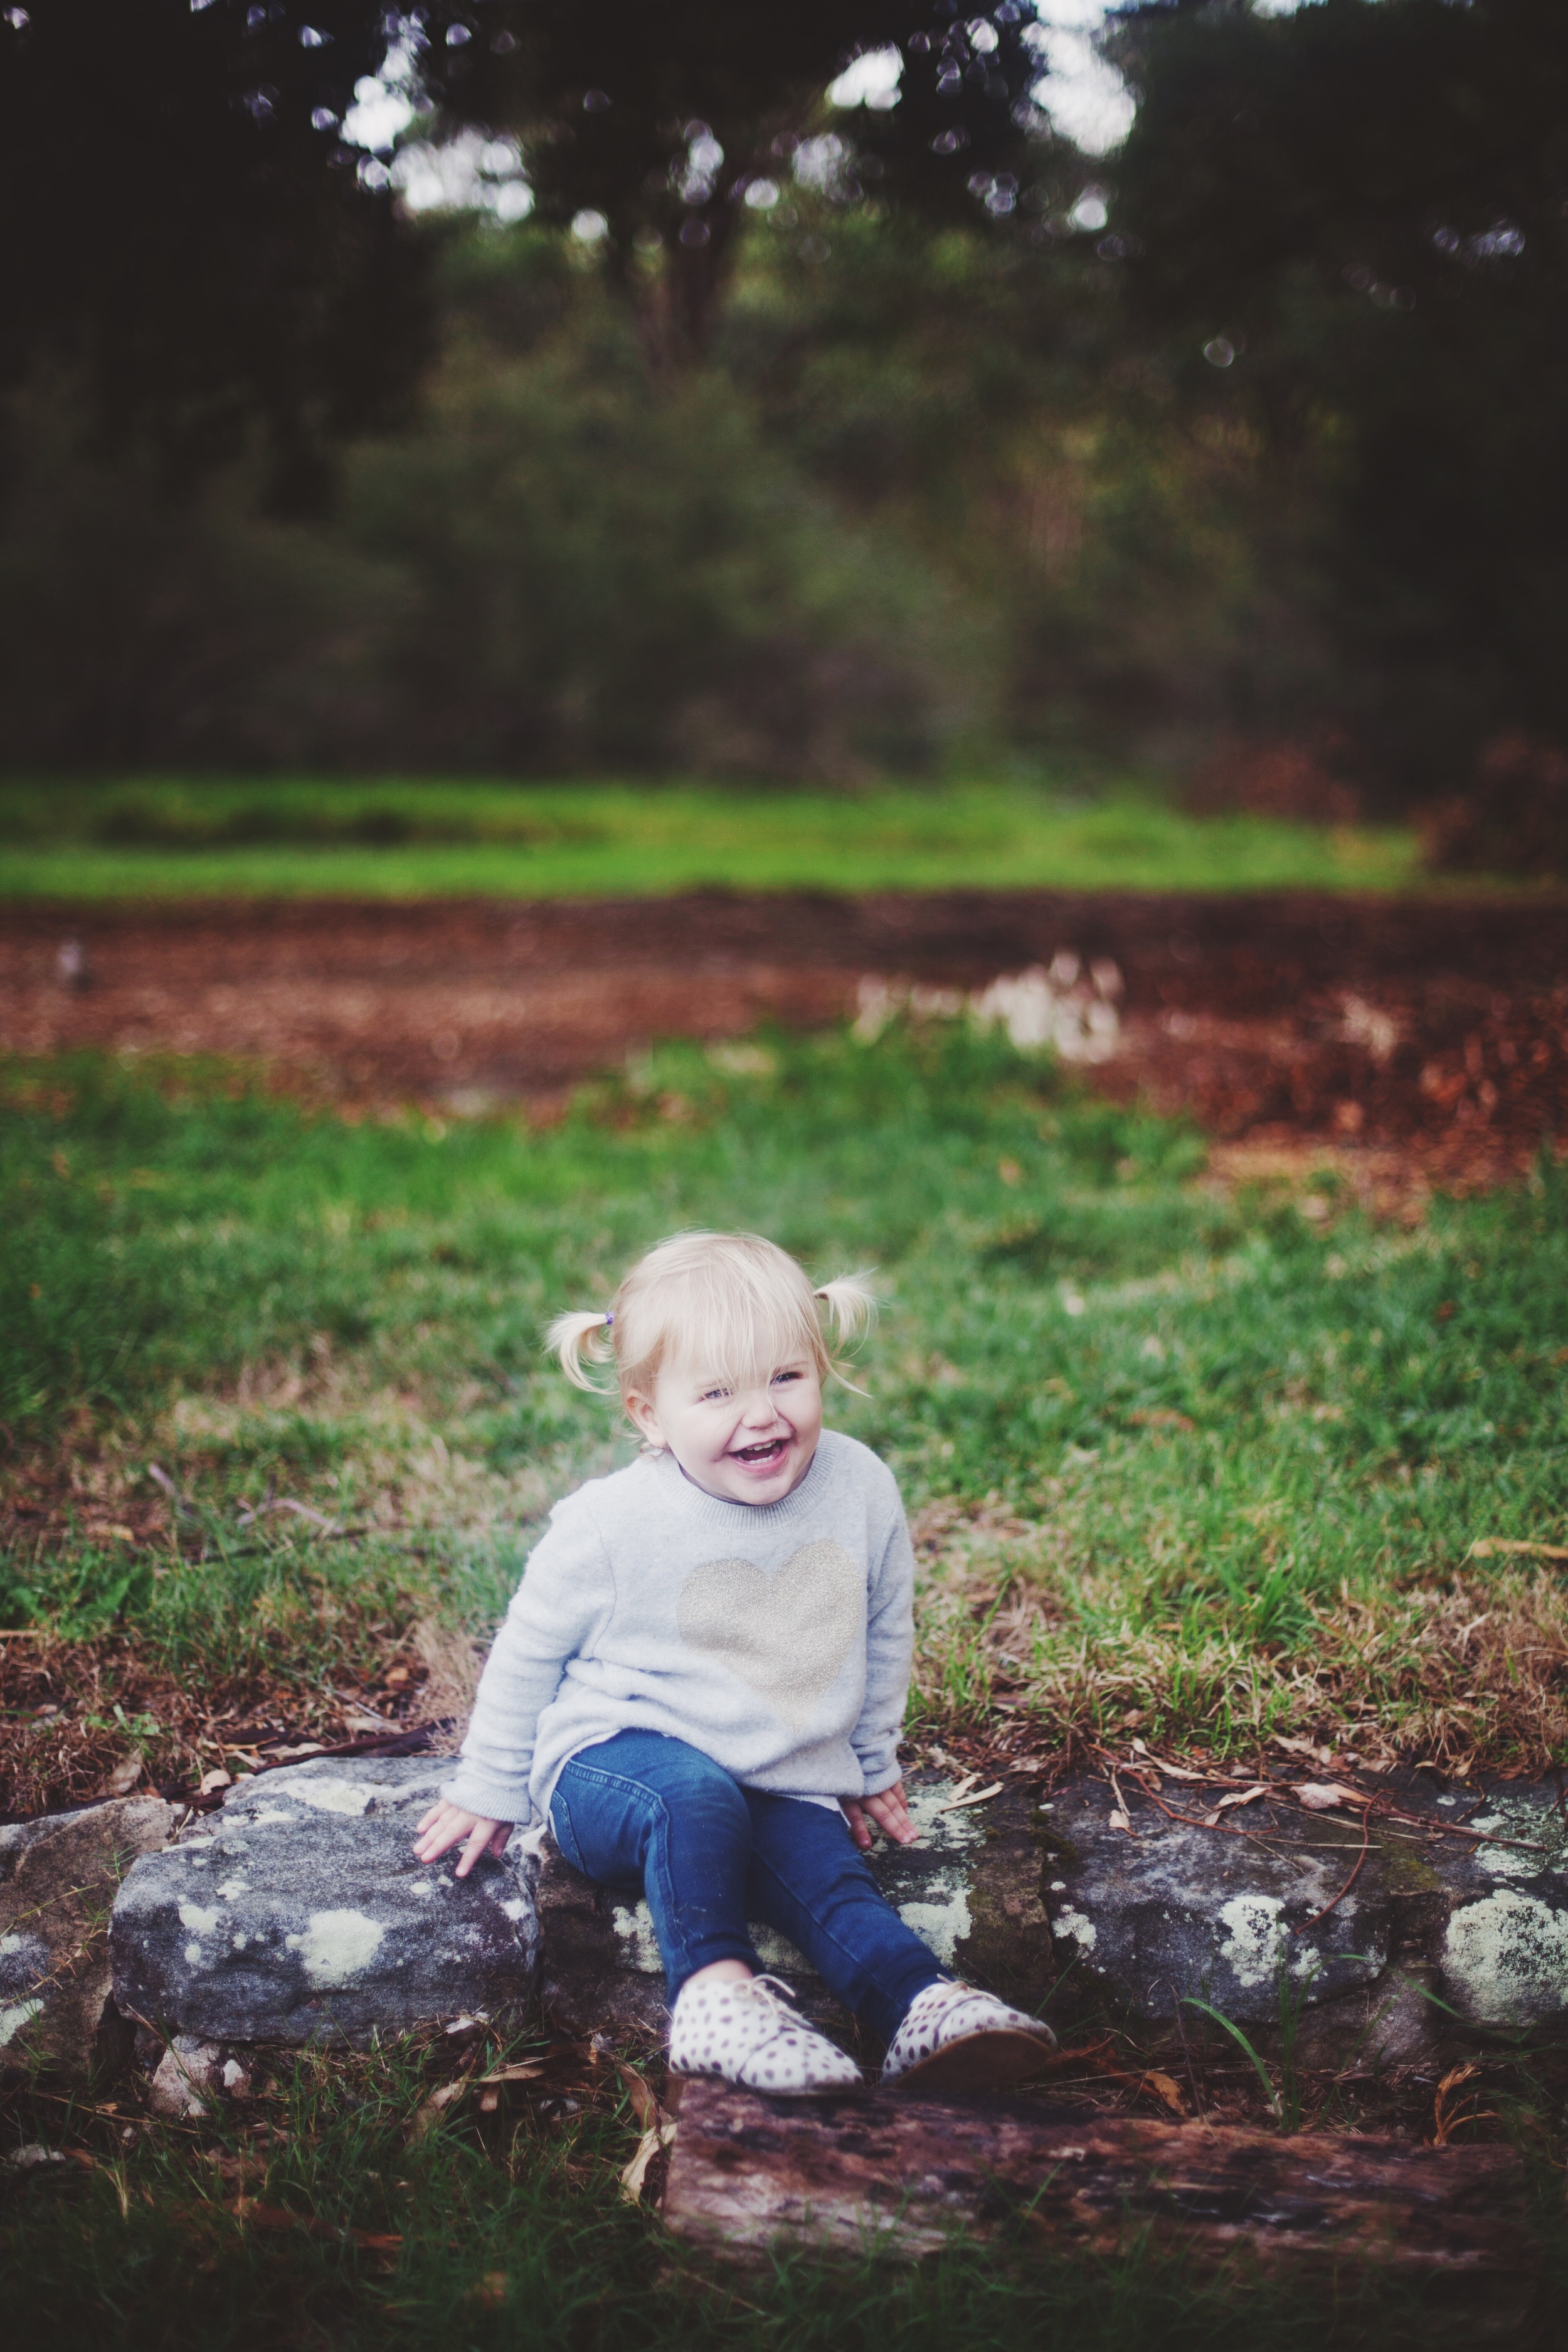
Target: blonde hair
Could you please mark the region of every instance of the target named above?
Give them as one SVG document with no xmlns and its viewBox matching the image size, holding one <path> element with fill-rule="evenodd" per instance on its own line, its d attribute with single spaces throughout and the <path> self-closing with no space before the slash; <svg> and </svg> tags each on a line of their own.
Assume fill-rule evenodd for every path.
<svg viewBox="0 0 1568 2352">
<path fill-rule="evenodd" d="M 800 1264 L 778 1245 L 757 1234 L 696 1232 L 672 1235 L 646 1255 L 624 1277 L 607 1311 L 563 1313 L 550 1323 L 544 1339 L 574 1385 L 595 1393 L 613 1393 L 590 1377 L 584 1364 L 614 1364 L 621 1396 L 650 1395 L 661 1367 L 668 1359 L 695 1363 L 737 1387 L 768 1378 L 781 1363 L 808 1356 L 821 1378 L 847 1378 L 829 1352 L 822 1327 L 825 1313 L 838 1346 L 862 1334 L 874 1320 L 877 1302 L 866 1271 L 847 1275 L 814 1288 Z"/>
</svg>

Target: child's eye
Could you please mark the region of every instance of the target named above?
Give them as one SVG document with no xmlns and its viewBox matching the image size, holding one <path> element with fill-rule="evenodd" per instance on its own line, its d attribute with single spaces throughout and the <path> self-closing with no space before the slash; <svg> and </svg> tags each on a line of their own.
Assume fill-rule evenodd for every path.
<svg viewBox="0 0 1568 2352">
<path fill-rule="evenodd" d="M 704 1402 L 724 1401 L 731 1392 L 725 1388 L 715 1388 L 703 1392 L 698 1401 Z"/>
<path fill-rule="evenodd" d="M 798 1381 L 803 1376 L 798 1369 L 789 1369 L 776 1372 L 773 1377 L 773 1384 L 777 1385 Z"/>
</svg>

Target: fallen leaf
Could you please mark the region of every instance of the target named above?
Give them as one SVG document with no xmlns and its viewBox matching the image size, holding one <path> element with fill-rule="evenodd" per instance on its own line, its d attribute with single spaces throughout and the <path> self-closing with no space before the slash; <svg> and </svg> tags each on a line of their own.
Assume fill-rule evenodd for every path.
<svg viewBox="0 0 1568 2352">
<path fill-rule="evenodd" d="M 1326 1764 L 1331 1760 L 1332 1750 L 1309 1739 L 1274 1735 L 1271 1743 L 1288 1753 L 1299 1756 L 1309 1761 Z"/>
<path fill-rule="evenodd" d="M 110 1770 L 102 1785 L 102 1794 L 107 1797 L 116 1798 L 125 1796 L 141 1778 L 143 1770 L 143 1759 L 139 1754 L 123 1757 Z"/>
<path fill-rule="evenodd" d="M 648 2168 L 658 2154 L 674 2144 L 677 2129 L 676 2120 L 663 2110 L 649 2085 L 636 2069 L 622 2062 L 616 2070 L 642 2130 L 637 2147 L 620 2177 L 622 2197 L 636 2205 L 640 2200 Z"/>
<path fill-rule="evenodd" d="M 938 1813 L 968 1808 L 990 1801 L 1002 1791 L 1004 1783 L 997 1781 L 987 1788 L 967 1796 L 955 1796 L 935 1809 Z M 971 1779 L 979 1778 L 973 1774 Z"/>
<path fill-rule="evenodd" d="M 1321 1811 L 1341 1807 L 1355 1808 L 1366 1801 L 1355 1790 L 1335 1782 L 1308 1783 L 1297 1786 L 1293 1792 L 1299 1803 L 1310 1811 Z"/>
<path fill-rule="evenodd" d="M 1267 1797 L 1271 1793 L 1269 1784 L 1258 1783 L 1246 1790 L 1231 1793 L 1220 1799 L 1215 1809 L 1216 1814 L 1229 1808 L 1249 1805 L 1259 1799 Z"/>
<path fill-rule="evenodd" d="M 232 1775 L 224 1769 L 213 1769 L 203 1774 L 199 1785 L 199 1793 L 203 1795 L 212 1794 L 215 1790 L 232 1785 Z"/>
<path fill-rule="evenodd" d="M 535 2060 L 507 2066 L 476 2078 L 479 2087 L 488 2087 L 540 2078 L 546 2071 L 543 2061 Z"/>
<path fill-rule="evenodd" d="M 1481 1538 L 1471 1544 L 1468 1557 L 1484 1559 L 1500 1555 L 1531 1555 L 1557 1560 L 1568 1560 L 1568 1546 L 1552 1545 L 1538 1541 L 1493 1538 Z"/>
<path fill-rule="evenodd" d="M 1110 1828 L 1130 1833 L 1131 1829 L 1131 1816 L 1125 1811 L 1120 1809 L 1112 1809 L 1108 1817 L 1108 1824 Z"/>
<path fill-rule="evenodd" d="M 620 2175 L 621 2196 L 633 2204 L 639 2202 L 649 2167 L 658 2156 L 674 2144 L 679 2126 L 672 2118 L 664 2117 L 643 2131 L 635 2155 Z"/>
<path fill-rule="evenodd" d="M 1170 2111 L 1179 2116 L 1184 2116 L 1186 2110 L 1182 2092 L 1173 2077 L 1163 2072 L 1150 2071 L 1143 2076 L 1142 2087 L 1151 2090 L 1158 2096 Z"/>
<path fill-rule="evenodd" d="M 644 2077 L 634 2068 L 625 2063 L 619 2063 L 616 2070 L 640 2126 L 645 2130 L 658 2119 L 661 2112 L 658 2099 Z"/>
<path fill-rule="evenodd" d="M 466 2292 L 465 2300 L 478 2305 L 484 2308 L 499 2308 L 506 2302 L 509 2290 L 508 2273 L 497 2271 L 488 2273 Z"/>
<path fill-rule="evenodd" d="M 470 2086 L 465 2078 L 438 2086 L 424 2100 L 416 2111 L 410 2128 L 410 2138 L 422 2137 L 435 2126 L 445 2109 L 464 2095 Z"/>
</svg>

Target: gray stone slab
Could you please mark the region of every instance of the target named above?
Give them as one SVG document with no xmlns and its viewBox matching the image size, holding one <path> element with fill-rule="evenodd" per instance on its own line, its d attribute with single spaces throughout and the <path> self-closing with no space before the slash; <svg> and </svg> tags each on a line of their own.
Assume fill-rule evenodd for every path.
<svg viewBox="0 0 1568 2352">
<path fill-rule="evenodd" d="M 0 2074 L 26 2074 L 39 2069 L 79 2079 L 123 2062 L 129 2037 L 111 2002 L 109 1915 L 123 1875 L 138 1856 L 166 1844 L 175 1818 L 173 1809 L 157 1797 L 142 1796 L 0 1827 Z"/>
<path fill-rule="evenodd" d="M 1085 1777 L 1062 1784 L 1042 1801 L 1015 1785 L 973 1811 L 944 1811 L 953 1784 L 946 1775 L 917 1771 L 907 1781 L 922 1843 L 906 1850 L 876 1849 L 870 1862 L 885 1893 L 946 1967 L 1067 2026 L 1093 2011 L 1162 2024 L 1201 2000 L 1266 2042 L 1291 2009 L 1304 2061 L 1340 2063 L 1352 2054 L 1390 2063 L 1428 2053 L 1434 2045 L 1555 2026 L 1568 2014 L 1568 1831 L 1552 1786 L 1513 1782 L 1446 1792 L 1424 1772 L 1391 1774 L 1380 1785 L 1414 1823 L 1373 1822 L 1367 1854 L 1345 1893 L 1363 1843 L 1359 1815 L 1310 1812 L 1285 1796 L 1231 1811 L 1227 1829 L 1174 1822 L 1125 1783 L 1131 1832 L 1111 1827 L 1115 1799 L 1107 1781 Z M 656 2032 L 664 2022 L 662 1972 L 647 1906 L 590 1886 L 548 1848 L 540 1886 L 545 2004 L 558 2022 L 579 2032 L 627 2024 Z M 755 1930 L 760 1951 L 814 2015 L 831 2016 L 835 2006 L 798 1954 L 765 1930 Z M 1164 1799 L 1177 1812 L 1193 1811 L 1191 1790 L 1168 1781 Z"/>
<path fill-rule="evenodd" d="M 1041 1807 L 1037 1821 L 1048 1863 L 1043 1890 L 1063 1978 L 1058 2004 L 1068 2008 L 1089 1990 L 1147 2021 L 1173 2017 L 1185 2000 L 1202 1999 L 1244 2027 L 1279 2026 L 1283 2003 L 1300 2010 L 1310 2032 L 1399 2056 L 1425 2039 L 1451 2037 L 1456 2021 L 1495 2031 L 1528 2031 L 1568 2015 L 1568 1829 L 1552 1786 L 1500 1782 L 1476 1792 L 1442 1791 L 1429 1774 L 1399 1772 L 1379 1784 L 1412 1822 L 1373 1819 L 1363 1861 L 1362 1819 L 1347 1811 L 1310 1813 L 1290 1800 L 1262 1801 L 1229 1815 L 1226 1830 L 1173 1822 L 1124 1780 L 1131 1831 L 1111 1827 L 1114 1795 L 1102 1780 L 1063 1785 Z M 1167 1781 L 1163 1801 L 1179 1812 L 1194 1811 L 1191 1793 Z"/>
<path fill-rule="evenodd" d="M 426 1867 L 412 1853 L 416 1824 L 452 1770 L 449 1759 L 375 1758 L 322 1759 L 268 1773 L 231 1790 L 220 1812 L 204 1817 L 173 1847 L 136 1864 L 114 1905 L 111 1936 L 115 1996 L 121 2009 L 161 2031 L 221 2045 L 331 2042 L 355 2043 L 469 2014 L 499 2018 L 522 2011 L 533 1993 L 540 1940 L 530 1866 L 484 1858 L 466 1881 L 454 1876 L 455 1854 Z"/>
</svg>

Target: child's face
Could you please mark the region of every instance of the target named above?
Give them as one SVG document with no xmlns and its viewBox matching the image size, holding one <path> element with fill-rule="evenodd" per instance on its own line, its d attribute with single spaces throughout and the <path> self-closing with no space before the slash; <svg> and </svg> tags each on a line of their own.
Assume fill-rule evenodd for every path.
<svg viewBox="0 0 1568 2352">
<path fill-rule="evenodd" d="M 775 1504 L 793 1491 L 809 1469 L 822 1429 L 821 1380 L 811 1359 L 803 1356 L 775 1367 L 769 1380 L 739 1391 L 695 1365 L 665 1364 L 658 1372 L 652 1397 L 628 1395 L 626 1407 L 645 1438 L 670 1452 L 689 1479 L 716 1498 L 753 1505 Z"/>
</svg>

